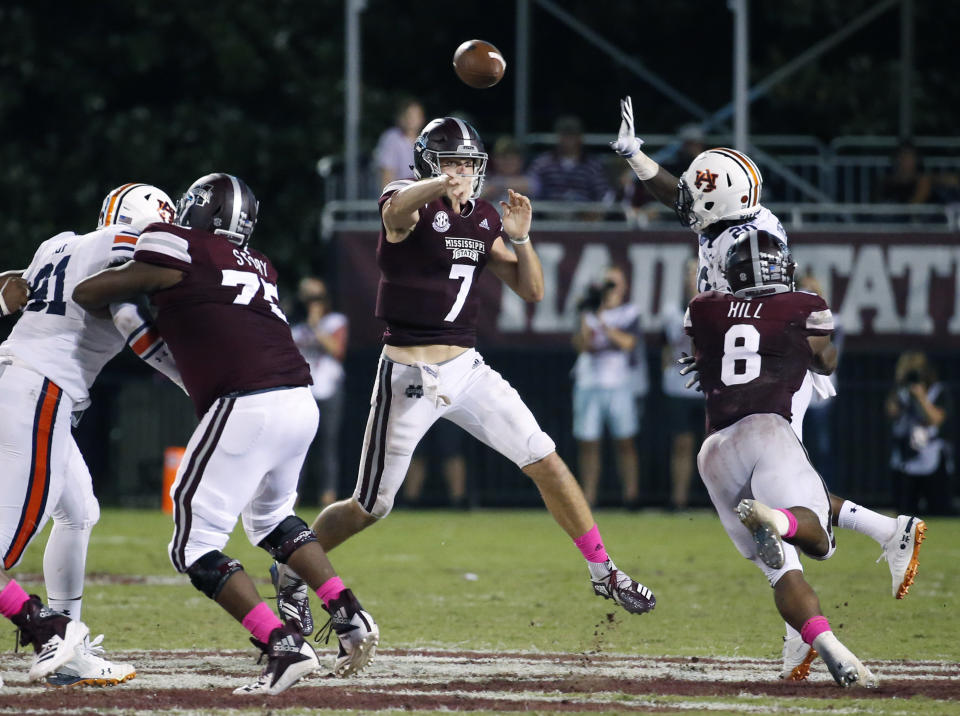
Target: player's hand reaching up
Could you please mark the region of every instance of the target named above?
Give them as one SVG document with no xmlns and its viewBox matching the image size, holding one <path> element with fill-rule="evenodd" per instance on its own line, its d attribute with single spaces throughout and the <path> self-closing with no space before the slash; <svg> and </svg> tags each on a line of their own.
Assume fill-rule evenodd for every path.
<svg viewBox="0 0 960 716">
<path fill-rule="evenodd" d="M 509 239 L 521 239 L 529 235 L 532 218 L 532 206 L 529 198 L 508 188 L 508 202 L 500 201 L 503 228 Z"/>
<path fill-rule="evenodd" d="M 609 143 L 611 147 L 618 155 L 628 158 L 634 156 L 641 148 L 643 141 L 635 136 L 634 122 L 631 97 L 628 96 L 620 100 L 621 116 L 621 122 L 617 141 Z"/>
</svg>

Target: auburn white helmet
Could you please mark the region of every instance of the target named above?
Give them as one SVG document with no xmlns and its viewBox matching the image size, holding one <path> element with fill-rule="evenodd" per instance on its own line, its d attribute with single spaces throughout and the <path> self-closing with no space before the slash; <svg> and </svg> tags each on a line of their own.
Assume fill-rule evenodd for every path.
<svg viewBox="0 0 960 716">
<path fill-rule="evenodd" d="M 146 225 L 156 222 L 172 223 L 175 216 L 174 204 L 166 193 L 154 186 L 140 183 L 127 183 L 109 192 L 103 201 L 98 220 L 98 228 L 115 225 L 127 225 L 137 231 L 142 230 Z"/>
<path fill-rule="evenodd" d="M 678 185 L 675 209 L 681 223 L 699 233 L 716 222 L 724 220 L 746 220 L 758 214 L 762 184 L 762 177 L 755 163 L 743 153 L 727 148 L 713 148 L 703 152 L 696 157 L 681 177 Z"/>
</svg>

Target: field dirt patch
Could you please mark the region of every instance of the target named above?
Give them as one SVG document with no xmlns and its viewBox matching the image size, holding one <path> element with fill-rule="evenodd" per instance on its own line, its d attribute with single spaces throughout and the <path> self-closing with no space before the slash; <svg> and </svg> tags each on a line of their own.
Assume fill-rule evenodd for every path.
<svg viewBox="0 0 960 716">
<path fill-rule="evenodd" d="M 26 682 L 30 654 L 0 653 L 0 669 L 5 685 L 0 691 L 0 713 L 77 714 L 114 712 L 159 713 L 172 709 L 227 712 L 230 708 L 279 711 L 290 708 L 353 710 L 546 711 L 571 712 L 611 711 L 666 712 L 716 707 L 722 697 L 847 698 L 860 699 L 925 697 L 936 700 L 960 701 L 960 664 L 935 661 L 868 662 L 881 679 L 880 688 L 842 690 L 834 684 L 822 662 L 816 662 L 810 680 L 796 684 L 777 679 L 779 663 L 773 660 L 729 658 L 622 656 L 594 654 L 555 654 L 392 649 L 381 652 L 360 678 L 338 679 L 319 673 L 278 696 L 233 696 L 232 689 L 255 679 L 259 670 L 253 650 L 242 652 L 155 651 L 115 652 L 110 657 L 136 665 L 138 677 L 118 687 L 61 689 Z M 325 664 L 332 662 L 329 653 L 323 655 Z M 673 697 L 685 697 L 681 704 Z"/>
</svg>

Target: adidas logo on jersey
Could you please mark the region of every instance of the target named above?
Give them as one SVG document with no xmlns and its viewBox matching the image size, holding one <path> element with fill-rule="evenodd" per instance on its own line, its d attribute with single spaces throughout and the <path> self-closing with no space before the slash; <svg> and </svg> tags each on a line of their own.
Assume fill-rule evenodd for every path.
<svg viewBox="0 0 960 716">
<path fill-rule="evenodd" d="M 479 227 L 489 230 L 491 228 L 490 227 L 486 218 L 484 218 L 479 222 Z"/>
</svg>

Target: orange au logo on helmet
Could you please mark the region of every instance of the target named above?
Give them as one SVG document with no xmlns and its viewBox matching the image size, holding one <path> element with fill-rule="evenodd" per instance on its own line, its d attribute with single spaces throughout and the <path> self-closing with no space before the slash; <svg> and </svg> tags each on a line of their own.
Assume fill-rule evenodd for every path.
<svg viewBox="0 0 960 716">
<path fill-rule="evenodd" d="M 701 188 L 701 184 L 707 184 L 703 189 L 704 192 L 709 192 L 716 189 L 716 180 L 719 174 L 710 172 L 708 168 L 702 171 L 698 169 L 696 172 L 695 185 L 698 189 Z"/>
<path fill-rule="evenodd" d="M 158 206 L 157 211 L 165 223 L 173 223 L 175 216 L 175 209 L 171 204 L 161 199 L 157 199 Z"/>
</svg>

